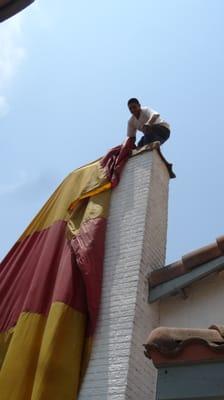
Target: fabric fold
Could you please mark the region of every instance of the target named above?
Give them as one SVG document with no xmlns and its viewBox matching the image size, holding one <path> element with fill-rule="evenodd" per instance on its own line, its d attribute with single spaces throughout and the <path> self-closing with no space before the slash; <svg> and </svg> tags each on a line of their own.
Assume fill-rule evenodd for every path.
<svg viewBox="0 0 224 400">
<path fill-rule="evenodd" d="M 118 184 L 122 170 L 132 150 L 132 141 L 128 139 L 124 144 L 113 149 L 103 158 L 74 171 L 62 182 L 31 223 L 0 265 L 0 386 L 1 400 L 73 400 L 77 398 L 79 388 L 89 360 L 100 304 L 103 270 L 105 234 L 111 194 L 111 189 Z"/>
</svg>

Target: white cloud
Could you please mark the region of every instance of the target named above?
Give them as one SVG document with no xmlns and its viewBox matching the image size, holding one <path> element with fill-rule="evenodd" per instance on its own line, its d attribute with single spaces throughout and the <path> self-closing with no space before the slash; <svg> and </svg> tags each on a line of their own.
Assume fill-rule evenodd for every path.
<svg viewBox="0 0 224 400">
<path fill-rule="evenodd" d="M 6 21 L 0 25 L 0 85 L 0 116 L 5 115 L 9 108 L 7 102 L 7 100 L 4 93 L 11 84 L 21 62 L 24 58 L 25 54 L 25 50 L 22 44 L 22 31 L 21 27 L 22 23 L 22 19 L 21 14 L 15 17 Z"/>
</svg>

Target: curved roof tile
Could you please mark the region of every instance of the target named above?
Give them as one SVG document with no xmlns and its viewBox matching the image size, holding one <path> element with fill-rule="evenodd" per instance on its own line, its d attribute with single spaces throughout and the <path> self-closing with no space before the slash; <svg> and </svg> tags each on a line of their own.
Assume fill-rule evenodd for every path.
<svg viewBox="0 0 224 400">
<path fill-rule="evenodd" d="M 146 357 L 150 358 L 156 366 L 164 365 L 172 363 L 173 364 L 193 362 L 200 362 L 219 359 L 224 359 L 224 327 L 214 325 L 207 329 L 170 328 L 164 327 L 156 328 L 151 332 L 145 345 L 144 344 Z"/>
<path fill-rule="evenodd" d="M 154 287 L 160 284 L 168 281 L 182 275 L 199 266 L 205 263 L 224 255 L 224 236 L 221 236 L 216 239 L 216 242 L 203 247 L 196 250 L 188 253 L 181 258 L 181 260 L 175 262 L 157 270 L 152 271 L 150 275 L 149 274 L 149 279 L 150 287 Z"/>
</svg>

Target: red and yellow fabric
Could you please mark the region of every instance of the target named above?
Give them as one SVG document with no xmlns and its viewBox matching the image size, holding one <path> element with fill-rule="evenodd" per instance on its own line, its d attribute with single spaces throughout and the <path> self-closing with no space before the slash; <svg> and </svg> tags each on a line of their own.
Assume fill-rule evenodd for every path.
<svg viewBox="0 0 224 400">
<path fill-rule="evenodd" d="M 113 149 L 103 158 L 72 172 L 56 190 L 2 262 L 0 271 L 0 400 L 74 400 L 77 396 L 81 381 L 87 365 L 91 350 L 92 338 L 95 330 L 100 301 L 104 252 L 104 242 L 111 190 L 118 182 L 121 171 L 131 151 L 132 142 L 128 139 L 124 145 Z"/>
</svg>

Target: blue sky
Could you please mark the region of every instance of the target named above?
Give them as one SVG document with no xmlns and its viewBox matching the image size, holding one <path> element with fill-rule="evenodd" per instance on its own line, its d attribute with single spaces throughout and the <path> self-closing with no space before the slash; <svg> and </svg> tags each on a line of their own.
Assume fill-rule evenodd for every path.
<svg viewBox="0 0 224 400">
<path fill-rule="evenodd" d="M 66 6 L 52 0 L 38 0 L 19 15 L 0 25 L 0 147 L 1 151 L 0 192 L 1 207 L 0 260 L 4 256 L 55 188 L 68 172 L 104 154 L 110 148 L 122 142 L 126 134 L 126 125 L 129 114 L 126 104 L 128 97 L 138 97 L 143 105 L 148 105 L 157 110 L 172 126 L 172 137 L 162 148 L 167 159 L 174 164 L 177 179 L 170 182 L 168 243 L 167 241 L 167 263 L 177 259 L 187 252 L 214 241 L 217 236 L 224 234 L 222 211 L 224 194 L 222 174 L 223 170 L 224 124 L 223 100 L 224 86 L 224 43 L 223 24 L 224 2 L 220 0 L 153 0 L 129 0 L 66 2 Z"/>
</svg>

